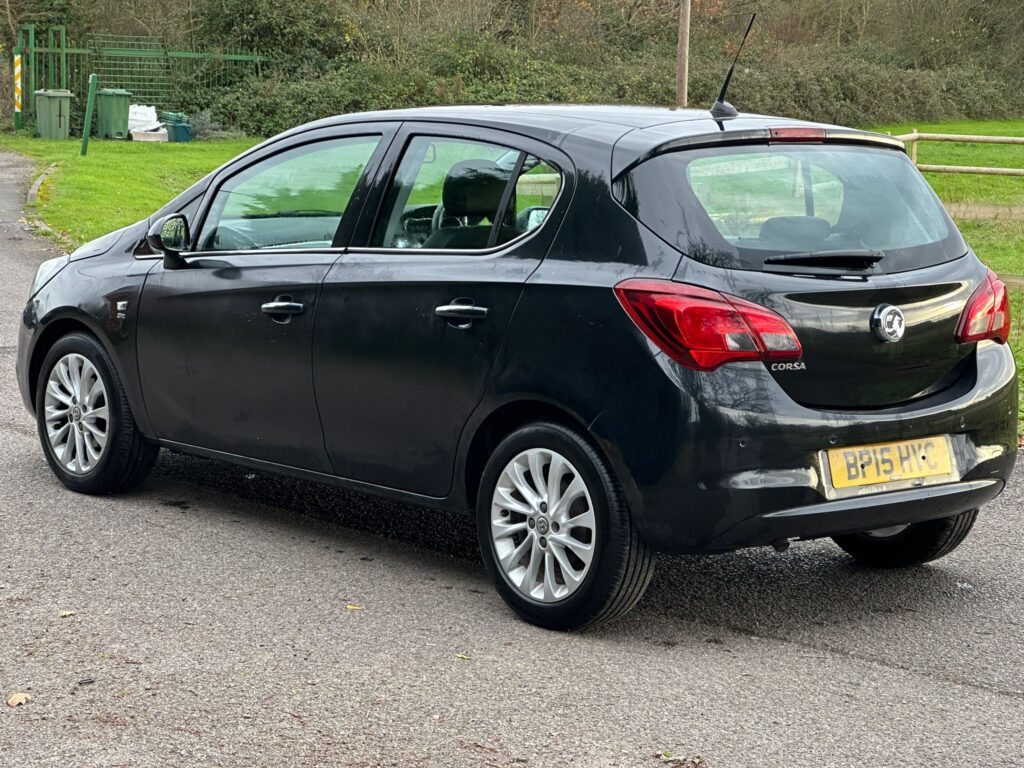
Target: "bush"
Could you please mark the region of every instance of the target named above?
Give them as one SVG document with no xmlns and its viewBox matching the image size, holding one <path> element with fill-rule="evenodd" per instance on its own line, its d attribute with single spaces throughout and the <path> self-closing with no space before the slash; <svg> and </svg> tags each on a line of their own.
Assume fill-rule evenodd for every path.
<svg viewBox="0 0 1024 768">
<path fill-rule="evenodd" d="M 651 50 L 629 61 L 589 52 L 586 65 L 573 61 L 569 41 L 518 48 L 486 35 L 457 33 L 442 40 L 429 38 L 400 64 L 379 60 L 345 62 L 322 76 L 253 78 L 214 97 L 214 118 L 252 134 L 267 135 L 321 117 L 352 112 L 441 104 L 543 103 L 547 102 L 671 104 L 676 96 L 673 52 Z M 1024 92 L 996 73 L 970 65 L 938 70 L 905 69 L 875 50 L 842 49 L 828 46 L 782 46 L 750 52 L 738 68 L 729 97 L 744 112 L 773 114 L 851 125 L 865 125 L 912 120 L 930 121 L 960 118 L 998 118 L 1024 113 Z M 691 70 L 690 105 L 708 107 L 713 103 L 731 58 L 725 48 L 706 46 L 697 50 Z"/>
<path fill-rule="evenodd" d="M 297 2 L 282 2 L 278 0 L 201 0 L 198 4 L 198 41 L 203 48 L 245 50 L 277 57 L 281 65 L 290 69 L 298 68 L 308 63 L 341 56 L 352 46 L 355 27 L 347 14 L 345 4 L 329 0 L 301 0 Z"/>
<path fill-rule="evenodd" d="M 864 125 L 911 120 L 932 121 L 961 118 L 995 118 L 1012 116 L 1024 112 L 1024 96 L 1007 81 L 989 71 L 969 65 L 939 70 L 906 69 L 869 61 L 838 49 L 783 51 L 770 58 L 764 57 L 747 67 L 734 81 L 733 98 L 745 111 L 770 113 L 850 125 Z"/>
</svg>

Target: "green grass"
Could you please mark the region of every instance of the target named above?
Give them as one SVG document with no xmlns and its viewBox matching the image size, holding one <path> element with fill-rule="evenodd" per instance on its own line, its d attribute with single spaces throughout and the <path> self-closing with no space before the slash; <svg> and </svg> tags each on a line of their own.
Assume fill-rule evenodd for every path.
<svg viewBox="0 0 1024 768">
<path fill-rule="evenodd" d="M 1024 275 L 1024 222 L 1007 222 L 958 220 L 957 224 L 968 242 L 984 262 L 1001 274 Z M 1024 177 L 1004 177 L 967 174 L 925 173 L 926 178 L 944 202 L 1024 206 Z M 964 165 L 1015 168 L 1024 168 L 1024 145 L 995 145 L 940 142 L 920 142 L 918 152 L 918 163 L 945 165 Z M 921 132 L 973 135 L 995 135 L 1024 137 L 1024 120 L 1007 121 L 971 121 L 927 124 L 923 123 L 888 125 L 872 129 L 897 135 L 911 132 L 914 128 Z"/>
<path fill-rule="evenodd" d="M 1024 222 L 996 222 L 959 220 L 957 224 L 966 241 L 986 264 L 999 274 L 1014 275 L 1024 275 Z"/>
<path fill-rule="evenodd" d="M 46 141 L 21 135 L 0 134 L 0 148 L 19 152 L 35 161 L 39 173 L 55 161 L 60 167 L 44 182 L 34 211 L 54 232 L 59 242 L 66 247 L 73 248 L 112 230 L 146 217 L 204 175 L 256 143 L 256 139 L 182 143 L 161 143 L 92 141 L 86 158 L 81 157 L 79 141 Z"/>
<path fill-rule="evenodd" d="M 926 177 L 942 200 L 948 203 L 968 202 L 1007 205 L 1024 205 L 1024 177 L 1005 177 L 968 174 L 928 173 Z M 980 166 L 1010 168 L 1024 168 L 1024 145 L 971 144 L 956 142 L 920 142 L 918 146 L 918 162 L 923 164 Z M 995 135 L 1024 137 L 1024 120 L 1014 121 L 979 121 L 927 124 L 903 124 L 878 127 L 873 129 L 898 135 L 908 133 L 914 128 L 921 132 L 956 134 Z"/>
<path fill-rule="evenodd" d="M 17 151 L 37 161 L 39 172 L 55 161 L 61 166 L 43 185 L 35 213 L 54 230 L 59 241 L 69 249 L 111 230 L 146 217 L 194 181 L 259 141 L 254 139 L 177 144 L 92 141 L 87 158 L 80 158 L 78 141 L 55 142 L 30 138 L 26 135 L 0 135 L 0 147 Z M 984 261 L 999 273 L 1024 274 L 1024 222 L 989 222 L 957 221 L 967 239 Z M 1024 205 L 1024 178 L 935 174 L 926 175 L 943 201 Z M 974 164 L 1024 168 L 1024 146 L 923 143 L 920 147 L 920 161 L 941 164 Z M 1024 121 L 979 121 L 958 123 L 889 125 L 874 128 L 899 134 L 916 127 L 919 131 L 1024 136 Z M 425 178 L 411 201 L 436 202 L 439 180 Z"/>
<path fill-rule="evenodd" d="M 1024 371 L 1024 291 L 1010 291 L 1012 324 L 1010 340 L 1010 346 L 1013 351 L 1019 371 Z M 1024 425 L 1024 392 L 1019 405 L 1018 414 L 1022 425 Z"/>
<path fill-rule="evenodd" d="M 71 249 L 113 230 L 146 217 L 201 177 L 257 143 L 260 139 L 251 139 L 174 143 L 91 141 L 87 157 L 81 157 L 79 141 L 50 141 L 32 138 L 25 134 L 0 134 L 0 148 L 20 153 L 35 161 L 37 174 L 56 162 L 59 168 L 44 181 L 33 212 L 53 230 L 54 237 L 65 248 Z M 410 203 L 436 203 L 440 200 L 443 174 L 450 165 L 468 152 L 476 158 L 481 152 L 464 145 L 441 145 L 414 188 Z M 516 202 L 520 211 L 530 206 L 547 204 L 545 195 L 520 195 Z M 303 198 L 300 207 L 304 209 L 326 208 L 323 201 Z M 531 173 L 552 172 L 546 165 L 539 165 Z M 507 151 L 493 150 L 495 160 Z"/>
</svg>

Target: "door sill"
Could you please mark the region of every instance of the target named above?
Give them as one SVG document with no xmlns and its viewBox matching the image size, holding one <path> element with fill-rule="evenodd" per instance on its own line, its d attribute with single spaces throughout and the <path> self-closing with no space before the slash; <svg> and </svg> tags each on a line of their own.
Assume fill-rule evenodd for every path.
<svg viewBox="0 0 1024 768">
<path fill-rule="evenodd" d="M 449 497 L 433 497 L 342 477 L 335 475 L 254 458 L 159 438 L 157 442 L 160 446 L 170 450 L 201 457 L 213 459 L 262 471 L 330 485 L 414 505 L 446 510 L 450 510 Z"/>
</svg>

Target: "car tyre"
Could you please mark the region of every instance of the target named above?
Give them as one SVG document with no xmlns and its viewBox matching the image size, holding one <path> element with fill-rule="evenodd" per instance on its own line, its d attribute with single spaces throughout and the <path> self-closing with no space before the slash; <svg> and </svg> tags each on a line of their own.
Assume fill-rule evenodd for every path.
<svg viewBox="0 0 1024 768">
<path fill-rule="evenodd" d="M 868 531 L 833 537 L 835 543 L 860 563 L 870 567 L 887 569 L 913 566 L 932 561 L 947 555 L 963 542 L 972 529 L 979 510 L 973 509 L 956 516 L 911 524 L 891 535 L 882 535 L 878 532 Z"/>
<path fill-rule="evenodd" d="M 626 613 L 640 600 L 653 574 L 656 556 L 638 534 L 619 483 L 604 458 L 579 432 L 555 423 L 537 423 L 517 429 L 496 446 L 482 474 L 477 507 L 479 544 L 485 565 L 504 601 L 526 621 L 553 630 L 579 630 L 614 620 Z M 542 558 L 530 578 L 535 556 Z M 524 549 L 520 560 L 515 559 L 520 548 Z"/>
<path fill-rule="evenodd" d="M 155 462 L 159 448 L 144 437 L 136 425 L 119 375 L 108 353 L 94 337 L 84 333 L 73 333 L 59 339 L 48 352 L 41 367 L 36 389 L 36 411 L 38 432 L 45 456 L 54 474 L 70 490 L 87 494 L 105 494 L 134 488 L 144 480 Z M 77 430 L 76 446 L 57 456 L 62 444 L 58 434 L 66 425 L 68 434 L 74 436 Z"/>
</svg>

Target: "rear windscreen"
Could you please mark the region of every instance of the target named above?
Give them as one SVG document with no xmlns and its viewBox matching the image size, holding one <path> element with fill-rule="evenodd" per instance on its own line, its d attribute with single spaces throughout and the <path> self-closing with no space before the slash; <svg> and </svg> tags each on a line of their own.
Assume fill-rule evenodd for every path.
<svg viewBox="0 0 1024 768">
<path fill-rule="evenodd" d="M 619 178 L 614 185 L 617 199 L 635 217 L 669 243 L 696 260 L 733 269 L 760 270 L 768 256 L 819 251 L 874 250 L 883 252 L 882 271 L 895 272 L 933 265 L 964 256 L 966 245 L 931 188 L 903 152 L 895 150 L 833 145 L 754 145 L 677 151 L 655 156 Z"/>
</svg>

